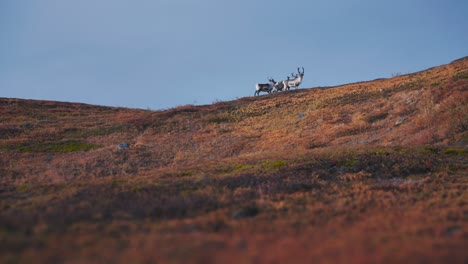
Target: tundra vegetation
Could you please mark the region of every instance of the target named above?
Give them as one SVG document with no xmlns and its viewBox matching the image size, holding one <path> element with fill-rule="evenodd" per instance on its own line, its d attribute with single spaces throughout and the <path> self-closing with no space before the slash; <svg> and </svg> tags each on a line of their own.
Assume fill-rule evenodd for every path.
<svg viewBox="0 0 468 264">
<path fill-rule="evenodd" d="M 0 263 L 98 262 L 240 263 L 343 262 L 369 263 L 382 262 L 466 263 L 468 259 L 467 153 L 468 135 L 468 57 L 448 64 L 411 74 L 333 87 L 294 90 L 202 106 L 186 105 L 162 111 L 104 107 L 83 104 L 1 98 L 0 104 Z M 121 142 L 129 143 L 130 148 L 118 149 Z"/>
</svg>

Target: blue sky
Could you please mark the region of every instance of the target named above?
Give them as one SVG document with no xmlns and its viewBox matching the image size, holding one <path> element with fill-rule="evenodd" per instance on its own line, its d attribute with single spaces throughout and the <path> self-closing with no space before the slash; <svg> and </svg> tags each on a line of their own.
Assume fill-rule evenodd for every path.
<svg viewBox="0 0 468 264">
<path fill-rule="evenodd" d="M 285 1 L 265 0 L 238 0 L 234 1 L 212 0 L 4 0 L 0 2 L 0 97 L 53 100 L 148 109 L 165 109 L 187 104 L 206 104 L 254 95 L 255 83 L 266 82 L 270 75 L 277 80 L 285 78 L 299 66 L 306 68 L 302 88 L 325 86 L 390 77 L 395 73 L 409 73 L 446 63 L 468 55 L 468 0 L 398 0 L 390 1 L 368 0 L 355 1 L 345 0 L 289 0 Z"/>
</svg>

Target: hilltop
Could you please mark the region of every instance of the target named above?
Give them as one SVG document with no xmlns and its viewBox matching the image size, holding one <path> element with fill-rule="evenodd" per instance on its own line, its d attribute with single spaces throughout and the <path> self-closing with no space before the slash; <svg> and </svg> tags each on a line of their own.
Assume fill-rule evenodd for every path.
<svg viewBox="0 0 468 264">
<path fill-rule="evenodd" d="M 0 240 L 4 245 L 0 251 L 0 261 L 91 261 L 144 262 L 154 258 L 166 262 L 227 262 L 256 262 L 320 260 L 367 262 L 411 260 L 429 262 L 453 261 L 466 262 L 467 209 L 466 190 L 468 127 L 468 56 L 448 64 L 411 74 L 332 87 L 316 87 L 199 106 L 188 105 L 162 111 L 96 106 L 84 104 L 0 98 Z"/>
</svg>

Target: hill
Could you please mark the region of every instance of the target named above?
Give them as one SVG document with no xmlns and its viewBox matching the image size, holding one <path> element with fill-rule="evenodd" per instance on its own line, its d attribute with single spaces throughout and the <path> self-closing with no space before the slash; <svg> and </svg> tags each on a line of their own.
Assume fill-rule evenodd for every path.
<svg viewBox="0 0 468 264">
<path fill-rule="evenodd" d="M 308 262 L 312 261 L 359 262 L 467 262 L 467 223 L 468 57 L 417 73 L 338 86 L 303 89 L 200 106 L 187 105 L 161 111 L 106 107 L 83 104 L 0 98 L 0 242 L 0 262 L 61 262 L 65 261 L 96 262 L 145 262 L 154 259 L 164 262 Z"/>
</svg>

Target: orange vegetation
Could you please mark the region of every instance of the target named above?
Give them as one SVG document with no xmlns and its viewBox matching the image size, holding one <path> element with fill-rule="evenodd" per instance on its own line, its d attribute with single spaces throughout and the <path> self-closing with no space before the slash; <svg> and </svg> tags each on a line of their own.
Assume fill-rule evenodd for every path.
<svg viewBox="0 0 468 264">
<path fill-rule="evenodd" d="M 163 111 L 152 111 L 94 106 L 82 104 L 0 98 L 0 263 L 44 262 L 221 263 L 400 262 L 466 263 L 468 220 L 467 193 L 468 57 L 448 64 L 412 74 L 339 86 L 297 90 L 200 106 L 186 105 Z M 124 141 L 130 148 L 117 148 Z"/>
</svg>

